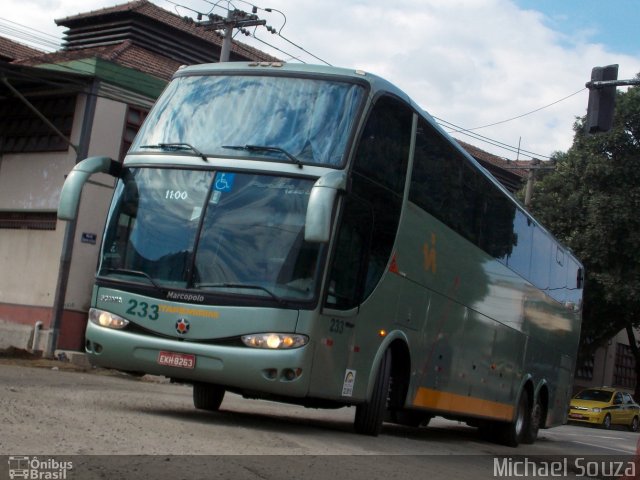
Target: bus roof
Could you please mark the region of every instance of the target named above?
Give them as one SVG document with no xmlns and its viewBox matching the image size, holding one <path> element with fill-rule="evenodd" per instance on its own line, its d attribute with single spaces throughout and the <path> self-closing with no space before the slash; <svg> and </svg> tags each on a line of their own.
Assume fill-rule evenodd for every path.
<svg viewBox="0 0 640 480">
<path fill-rule="evenodd" d="M 173 77 L 193 75 L 238 74 L 246 74 L 253 75 L 261 73 L 268 75 L 277 75 L 279 71 L 284 75 L 332 76 L 337 78 L 348 79 L 361 83 L 368 83 L 374 91 L 383 90 L 394 94 L 408 102 L 413 103 L 408 95 L 390 82 L 378 76 L 362 70 L 336 67 L 323 65 L 301 64 L 292 64 L 280 62 L 225 62 L 219 63 L 204 64 L 180 67 Z"/>
</svg>

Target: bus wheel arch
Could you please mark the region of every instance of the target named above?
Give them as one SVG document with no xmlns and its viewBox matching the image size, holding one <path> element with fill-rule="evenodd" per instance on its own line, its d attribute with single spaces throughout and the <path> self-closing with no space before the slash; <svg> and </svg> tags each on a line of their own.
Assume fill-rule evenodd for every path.
<svg viewBox="0 0 640 480">
<path fill-rule="evenodd" d="M 410 408 L 411 406 L 407 404 L 411 375 L 411 361 L 409 349 L 407 343 L 402 339 L 396 339 L 390 344 L 389 348 L 392 352 L 392 364 L 391 381 L 389 397 L 389 409 L 387 419 L 389 422 L 405 426 L 416 427 L 427 425 L 431 419 L 432 415 L 422 410 Z"/>
<path fill-rule="evenodd" d="M 407 345 L 403 340 L 397 339 L 390 344 L 388 348 L 391 352 L 392 358 L 391 381 L 390 392 L 390 399 L 389 408 L 400 410 L 405 406 L 410 382 L 411 363 L 409 350 Z"/>
<path fill-rule="evenodd" d="M 357 433 L 375 436 L 379 434 L 384 420 L 389 419 L 393 421 L 393 417 L 389 418 L 393 413 L 402 411 L 406 401 L 410 380 L 411 363 L 409 350 L 405 339 L 400 335 L 394 335 L 395 339 L 390 335 L 380 349 L 382 353 L 371 382 L 372 388 L 365 402 L 356 406 L 356 413 L 354 426 Z"/>
</svg>

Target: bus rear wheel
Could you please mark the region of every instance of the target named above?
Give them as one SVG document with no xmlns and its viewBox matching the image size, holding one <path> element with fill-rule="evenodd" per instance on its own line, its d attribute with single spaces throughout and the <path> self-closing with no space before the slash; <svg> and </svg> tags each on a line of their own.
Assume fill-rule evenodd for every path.
<svg viewBox="0 0 640 480">
<path fill-rule="evenodd" d="M 355 431 L 360 434 L 375 436 L 379 435 L 387 407 L 390 383 L 391 367 L 392 359 L 390 350 L 386 350 L 382 358 L 377 374 L 372 394 L 370 400 L 356 407 L 356 411 L 354 425 Z"/>
<path fill-rule="evenodd" d="M 539 400 L 536 400 L 532 409 L 531 409 L 529 421 L 525 427 L 522 436 L 521 443 L 526 444 L 533 444 L 537 438 L 542 420 L 543 414 L 543 408 Z"/>
<path fill-rule="evenodd" d="M 523 442 L 526 435 L 531 435 L 531 431 L 532 412 L 529 407 L 529 398 L 526 392 L 522 391 L 517 408 L 515 419 L 511 422 L 503 425 L 500 432 L 502 443 L 511 447 L 516 447 Z"/>
<path fill-rule="evenodd" d="M 195 408 L 198 409 L 210 411 L 218 411 L 225 394 L 225 389 L 217 385 L 205 383 L 198 383 L 193 383 L 193 400 Z"/>
</svg>

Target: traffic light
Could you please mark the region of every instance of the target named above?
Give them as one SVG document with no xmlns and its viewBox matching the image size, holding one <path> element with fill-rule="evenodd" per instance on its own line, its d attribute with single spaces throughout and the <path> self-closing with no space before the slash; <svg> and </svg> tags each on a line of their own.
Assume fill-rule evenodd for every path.
<svg viewBox="0 0 640 480">
<path fill-rule="evenodd" d="M 618 64 L 601 67 L 595 67 L 592 69 L 591 80 L 587 85 L 589 88 L 589 96 L 586 123 L 585 127 L 588 133 L 607 132 L 612 128 L 615 105 L 616 91 L 615 82 L 618 76 Z M 598 86 L 597 82 L 608 82 L 612 80 L 611 85 Z"/>
</svg>

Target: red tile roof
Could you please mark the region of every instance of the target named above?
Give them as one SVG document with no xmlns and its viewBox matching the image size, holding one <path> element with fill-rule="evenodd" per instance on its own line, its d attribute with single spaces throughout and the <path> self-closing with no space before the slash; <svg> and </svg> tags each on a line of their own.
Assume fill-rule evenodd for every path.
<svg viewBox="0 0 640 480">
<path fill-rule="evenodd" d="M 92 48 L 66 51 L 62 50 L 57 52 L 32 57 L 15 63 L 34 66 L 43 64 L 62 63 L 78 60 L 97 58 L 113 62 L 119 65 L 146 73 L 168 81 L 181 65 L 179 62 L 156 54 L 138 46 L 127 40 L 118 44 Z"/>
<path fill-rule="evenodd" d="M 456 139 L 460 146 L 476 159 L 507 170 L 516 175 L 523 177 L 527 176 L 528 169 L 532 163 L 529 161 L 520 161 L 510 160 L 494 155 L 466 142 Z"/>
<path fill-rule="evenodd" d="M 0 59 L 8 62 L 42 54 L 43 52 L 34 48 L 27 46 L 4 37 L 0 37 Z"/>
</svg>

